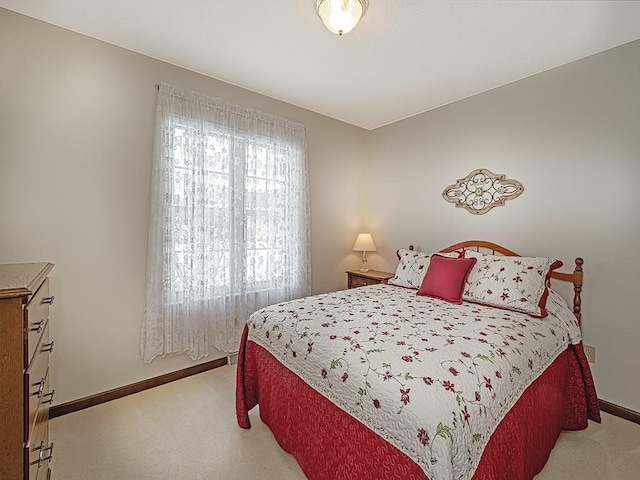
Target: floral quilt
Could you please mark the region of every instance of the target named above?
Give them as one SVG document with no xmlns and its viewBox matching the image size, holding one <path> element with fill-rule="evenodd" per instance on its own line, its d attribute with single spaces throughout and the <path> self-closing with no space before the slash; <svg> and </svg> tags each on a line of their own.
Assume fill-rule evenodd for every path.
<svg viewBox="0 0 640 480">
<path fill-rule="evenodd" d="M 580 343 L 580 331 L 574 316 L 562 298 L 551 290 L 547 303 L 548 317 L 539 319 L 520 313 L 469 303 L 454 305 L 435 298 L 417 296 L 415 290 L 389 285 L 375 285 L 295 300 L 265 308 L 253 314 L 249 320 L 249 340 L 261 345 L 314 389 L 412 458 L 431 479 L 468 479 L 472 477 L 492 433 L 523 392 L 555 359 L 571 343 Z"/>
</svg>

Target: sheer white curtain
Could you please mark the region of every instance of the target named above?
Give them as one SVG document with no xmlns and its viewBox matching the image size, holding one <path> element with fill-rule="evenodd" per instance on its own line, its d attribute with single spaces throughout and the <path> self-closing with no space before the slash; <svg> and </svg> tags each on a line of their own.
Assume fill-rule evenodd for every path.
<svg viewBox="0 0 640 480">
<path fill-rule="evenodd" d="M 152 180 L 151 213 L 148 246 L 146 309 L 141 330 L 141 351 L 143 360 L 148 363 L 158 355 L 187 353 L 193 360 L 207 356 L 212 346 L 223 352 L 237 351 L 240 336 L 248 315 L 265 306 L 310 294 L 310 239 L 308 177 L 305 130 L 304 125 L 161 83 L 158 98 Z"/>
</svg>

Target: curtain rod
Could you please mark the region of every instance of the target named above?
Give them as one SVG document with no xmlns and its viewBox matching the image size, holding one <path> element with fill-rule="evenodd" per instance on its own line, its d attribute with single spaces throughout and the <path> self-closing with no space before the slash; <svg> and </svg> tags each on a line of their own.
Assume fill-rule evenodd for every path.
<svg viewBox="0 0 640 480">
<path fill-rule="evenodd" d="M 232 104 L 234 106 L 239 108 L 241 112 L 234 112 L 244 117 L 253 117 L 257 116 L 262 118 L 262 120 L 274 125 L 282 125 L 283 122 L 286 128 L 292 128 L 295 130 L 302 128 L 306 133 L 306 127 L 303 123 L 290 120 L 284 117 L 282 117 L 250 108 Z M 155 88 L 158 92 L 161 86 L 158 82 L 155 84 Z M 227 104 L 231 104 L 221 99 L 217 99 Z M 187 98 L 182 95 L 177 95 L 183 98 Z M 213 104 L 209 103 L 207 104 L 213 107 Z M 202 93 L 197 95 L 203 95 Z"/>
</svg>

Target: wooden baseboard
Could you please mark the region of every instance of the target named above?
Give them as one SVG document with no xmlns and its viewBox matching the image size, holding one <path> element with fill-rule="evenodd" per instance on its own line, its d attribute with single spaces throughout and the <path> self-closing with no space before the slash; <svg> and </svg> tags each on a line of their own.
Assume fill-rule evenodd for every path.
<svg viewBox="0 0 640 480">
<path fill-rule="evenodd" d="M 640 413 L 611 403 L 603 400 L 599 399 L 599 404 L 600 410 L 613 415 L 617 416 L 635 423 L 640 424 Z"/>
<path fill-rule="evenodd" d="M 120 387 L 104 392 L 61 404 L 52 406 L 49 411 L 49 419 L 54 418 L 81 410 L 136 393 L 197 374 L 223 366 L 227 364 L 227 358 L 225 357 L 180 370 L 145 380 L 132 384 Z"/>
</svg>

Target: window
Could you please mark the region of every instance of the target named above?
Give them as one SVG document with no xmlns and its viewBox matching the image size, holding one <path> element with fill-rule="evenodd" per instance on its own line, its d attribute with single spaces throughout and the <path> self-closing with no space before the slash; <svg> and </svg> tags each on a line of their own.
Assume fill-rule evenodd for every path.
<svg viewBox="0 0 640 480">
<path fill-rule="evenodd" d="M 209 354 L 209 343 L 223 351 L 236 351 L 241 330 L 250 313 L 266 305 L 307 295 L 310 288 L 308 186 L 304 126 L 283 119 L 164 85 L 160 87 L 155 150 L 147 283 L 147 308 L 143 324 L 141 345 L 144 361 L 150 361 L 157 355 L 188 352 L 194 359 Z"/>
</svg>

